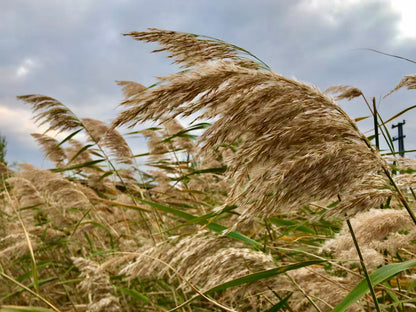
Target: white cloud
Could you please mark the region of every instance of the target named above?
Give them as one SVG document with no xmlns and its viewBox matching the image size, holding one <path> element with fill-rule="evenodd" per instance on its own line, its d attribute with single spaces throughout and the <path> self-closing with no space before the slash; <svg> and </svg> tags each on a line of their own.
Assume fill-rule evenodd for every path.
<svg viewBox="0 0 416 312">
<path fill-rule="evenodd" d="M 337 17 L 345 11 L 345 10 L 360 4 L 360 0 L 304 0 L 299 6 L 303 9 L 307 11 L 314 12 L 319 12 L 320 15 L 323 21 L 329 24 L 337 24 Z"/>
<path fill-rule="evenodd" d="M 391 5 L 396 12 L 400 15 L 400 21 L 398 27 L 399 35 L 400 39 L 411 38 L 416 38 L 416 1 L 412 0 L 391 0 Z"/>
<path fill-rule="evenodd" d="M 29 74 L 31 70 L 35 68 L 37 65 L 37 63 L 30 58 L 25 58 L 19 65 L 16 71 L 16 75 L 19 79 L 19 77 L 23 77 Z"/>
<path fill-rule="evenodd" d="M 33 144 L 33 141 L 30 136 L 30 133 L 38 131 L 36 127 L 31 119 L 31 114 L 29 111 L 22 109 L 11 109 L 8 107 L 0 106 L 0 123 L 2 126 L 2 134 L 6 135 L 6 137 L 13 137 L 18 140 L 18 144 Z"/>
<path fill-rule="evenodd" d="M 34 141 L 30 135 L 32 133 L 42 133 L 46 131 L 49 125 L 43 125 L 39 127 L 33 122 L 32 117 L 33 116 L 31 112 L 27 110 L 23 109 L 12 109 L 8 107 L 4 106 L 0 106 L 0 123 L 2 126 L 2 130 L 6 136 L 12 136 L 17 139 L 19 144 L 28 144 L 34 145 Z M 58 139 L 64 139 L 70 132 L 64 132 L 57 134 L 56 131 L 49 131 L 48 135 L 52 136 Z"/>
</svg>

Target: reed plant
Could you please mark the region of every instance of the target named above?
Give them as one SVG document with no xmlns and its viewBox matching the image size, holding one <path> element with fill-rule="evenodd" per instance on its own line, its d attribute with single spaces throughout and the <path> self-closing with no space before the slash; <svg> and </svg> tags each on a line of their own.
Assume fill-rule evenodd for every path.
<svg viewBox="0 0 416 312">
<path fill-rule="evenodd" d="M 157 29 L 142 32 L 132 32 L 125 35 L 140 41 L 155 42 L 181 67 L 180 71 L 159 79 L 154 85 L 147 87 L 133 81 L 118 81 L 124 94 L 121 112 L 110 125 L 95 119 L 78 117 L 63 103 L 44 95 L 26 95 L 17 97 L 32 107 L 36 123 L 49 125 L 47 132 L 31 134 L 55 167 L 45 171 L 23 163 L 17 171 L 1 163 L 0 254 L 0 311 L 325 311 L 411 311 L 416 309 L 415 295 L 416 237 L 414 210 L 416 161 L 395 156 L 395 151 L 381 151 L 372 142 L 374 136 L 367 137 L 335 101 L 360 97 L 368 104 L 366 97 L 357 87 L 333 86 L 323 93 L 315 86 L 274 73 L 266 64 L 244 49 L 214 38 Z M 392 148 L 391 137 L 378 111 L 369 105 L 369 115 L 379 118 L 375 125 Z M 129 145 L 139 135 L 147 141 L 148 152 L 135 155 Z M 392 92 L 402 87 L 414 89 L 414 76 L 404 78 Z M 57 140 L 56 133 L 64 133 L 64 139 Z M 142 127 L 149 122 L 154 124 L 149 128 Z"/>
</svg>

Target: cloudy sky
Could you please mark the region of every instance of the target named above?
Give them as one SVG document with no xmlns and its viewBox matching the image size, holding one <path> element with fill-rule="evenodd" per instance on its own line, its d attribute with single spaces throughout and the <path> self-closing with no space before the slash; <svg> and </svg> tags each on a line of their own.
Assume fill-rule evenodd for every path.
<svg viewBox="0 0 416 312">
<path fill-rule="evenodd" d="M 49 167 L 29 133 L 39 131 L 32 121 L 30 108 L 15 99 L 17 95 L 36 93 L 54 97 L 65 104 L 81 117 L 88 117 L 109 121 L 116 116 L 122 95 L 114 80 L 133 80 L 149 86 L 159 77 L 178 70 L 163 55 L 149 53 L 156 47 L 124 37 L 122 33 L 154 27 L 207 35 L 224 40 L 249 50 L 278 73 L 317 85 L 322 91 L 331 85 L 348 84 L 360 88 L 370 100 L 373 96 L 378 100 L 398 83 L 402 76 L 416 73 L 416 64 L 364 50 L 370 48 L 416 60 L 416 1 L 410 0 L 228 0 L 59 0 L 0 0 L 0 133 L 8 139 L 7 162 L 27 162 L 43 167 Z M 385 119 L 416 103 L 416 91 L 402 90 L 380 102 L 379 110 Z M 416 149 L 416 112 L 410 111 L 398 120 L 406 119 L 405 132 L 405 148 Z M 356 117 L 369 115 L 363 100 L 357 100 L 340 103 L 351 116 Z M 365 130 L 370 128 L 371 123 L 365 121 L 358 124 Z"/>
</svg>

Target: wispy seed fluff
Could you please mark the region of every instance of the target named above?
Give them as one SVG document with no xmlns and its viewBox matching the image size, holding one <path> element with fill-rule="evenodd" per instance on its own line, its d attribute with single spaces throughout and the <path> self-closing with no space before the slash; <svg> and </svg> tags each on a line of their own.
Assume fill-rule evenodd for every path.
<svg viewBox="0 0 416 312">
<path fill-rule="evenodd" d="M 202 137 L 202 152 L 208 153 L 223 143 L 233 143 L 242 138 L 239 148 L 229 167 L 228 176 L 235 182 L 226 204 L 238 203 L 246 207 L 240 219 L 250 219 L 256 216 L 268 217 L 279 210 L 288 211 L 315 200 L 333 198 L 341 193 L 348 194 L 349 190 L 377 176 L 375 183 L 365 183 L 373 189 L 382 189 L 389 183 L 380 173 L 388 166 L 371 147 L 354 123 L 336 103 L 313 86 L 284 77 L 278 74 L 241 66 L 225 53 L 223 62 L 216 53 L 215 61 L 204 58 L 198 62 L 189 61 L 194 67 L 187 71 L 160 78 L 160 84 L 137 93 L 122 103 L 127 108 L 114 122 L 114 126 L 125 125 L 134 126 L 138 123 L 150 120 L 160 122 L 177 117 L 196 116 L 216 120 Z M 180 48 L 184 56 L 189 49 L 191 59 L 197 51 L 175 40 L 166 45 L 163 33 L 158 33 L 159 38 L 149 33 L 153 41 L 158 41 L 175 55 Z M 379 205 L 380 197 L 373 203 L 372 196 L 367 196 L 367 209 Z M 147 38 L 142 33 L 140 38 Z"/>
</svg>

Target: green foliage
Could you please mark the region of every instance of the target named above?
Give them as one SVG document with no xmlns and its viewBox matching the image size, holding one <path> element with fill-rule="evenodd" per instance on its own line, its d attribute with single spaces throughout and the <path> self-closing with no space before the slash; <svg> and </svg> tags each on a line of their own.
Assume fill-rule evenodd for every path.
<svg viewBox="0 0 416 312">
<path fill-rule="evenodd" d="M 0 162 L 1 162 L 7 165 L 6 159 L 7 149 L 7 141 L 5 137 L 1 135 L 0 136 Z"/>
</svg>

